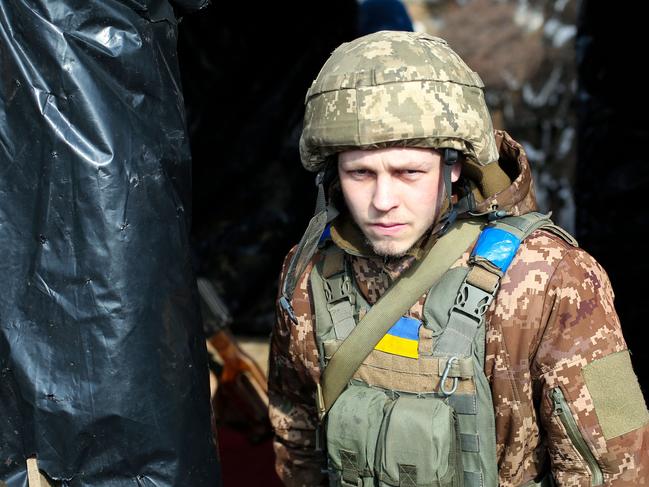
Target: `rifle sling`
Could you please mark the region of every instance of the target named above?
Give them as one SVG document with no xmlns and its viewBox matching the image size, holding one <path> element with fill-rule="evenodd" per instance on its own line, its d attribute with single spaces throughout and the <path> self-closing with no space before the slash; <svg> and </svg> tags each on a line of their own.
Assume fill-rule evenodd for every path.
<svg viewBox="0 0 649 487">
<path fill-rule="evenodd" d="M 466 250 L 470 244 L 474 242 L 482 230 L 481 224 L 474 220 L 465 220 L 457 223 L 433 245 L 432 249 L 417 263 L 402 275 L 370 309 L 332 356 L 322 375 L 321 384 L 318 384 L 318 406 L 320 418 L 324 417 L 338 397 L 344 390 L 358 368 L 380 340 L 394 324 L 448 269 Z"/>
</svg>

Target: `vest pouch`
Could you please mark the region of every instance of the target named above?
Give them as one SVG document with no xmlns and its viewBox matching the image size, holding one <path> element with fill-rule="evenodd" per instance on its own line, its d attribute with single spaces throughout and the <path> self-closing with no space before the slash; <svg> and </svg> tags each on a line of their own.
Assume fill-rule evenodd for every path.
<svg viewBox="0 0 649 487">
<path fill-rule="evenodd" d="M 378 485 L 382 487 L 417 487 L 421 486 L 452 487 L 463 487 L 463 471 L 456 412 L 439 398 L 431 397 L 401 396 L 390 404 L 386 409 L 379 435 L 375 467 L 379 481 Z"/>
<path fill-rule="evenodd" d="M 380 429 L 384 413 L 384 407 L 389 398 L 380 390 L 371 388 L 363 384 L 352 383 L 338 398 L 328 413 L 326 431 L 331 486 L 360 486 L 367 487 L 374 486 L 374 469 L 376 448 Z"/>
</svg>

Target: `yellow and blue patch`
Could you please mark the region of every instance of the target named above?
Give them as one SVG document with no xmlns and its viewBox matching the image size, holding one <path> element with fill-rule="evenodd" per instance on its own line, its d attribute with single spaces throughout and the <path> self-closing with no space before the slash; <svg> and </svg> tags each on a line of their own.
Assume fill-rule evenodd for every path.
<svg viewBox="0 0 649 487">
<path fill-rule="evenodd" d="M 412 358 L 418 358 L 419 328 L 421 325 L 421 321 L 414 318 L 404 316 L 399 319 L 388 331 L 375 347 L 375 350 L 379 350 L 387 353 Z"/>
</svg>

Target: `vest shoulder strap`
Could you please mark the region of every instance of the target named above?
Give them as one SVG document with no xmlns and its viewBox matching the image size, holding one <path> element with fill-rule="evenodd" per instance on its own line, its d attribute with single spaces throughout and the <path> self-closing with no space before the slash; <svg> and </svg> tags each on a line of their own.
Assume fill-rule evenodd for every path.
<svg viewBox="0 0 649 487">
<path fill-rule="evenodd" d="M 501 279 L 511 263 L 522 241 L 537 229 L 547 229 L 560 236 L 573 245 L 577 242 L 564 230 L 552 223 L 549 215 L 535 212 L 519 216 L 507 217 L 491 222 L 481 233 L 472 251 L 469 263 L 470 269 L 458 292 L 455 304 L 451 309 L 446 327 L 436 342 L 434 353 L 459 359 L 470 354 L 474 340 L 485 319 L 485 315 L 499 288 Z"/>
<path fill-rule="evenodd" d="M 545 214 L 538 212 L 531 212 L 523 215 L 507 217 L 492 222 L 488 227 L 500 228 L 514 234 L 522 241 L 528 236 L 536 230 L 541 228 L 557 235 L 573 246 L 578 246 L 577 240 L 564 229 L 554 224 L 551 218 L 552 213 Z"/>
<path fill-rule="evenodd" d="M 349 335 L 356 325 L 354 314 L 355 295 L 353 291 L 352 275 L 348 270 L 344 251 L 335 245 L 329 245 L 321 250 L 323 256 L 321 262 L 314 267 L 311 276 L 312 282 L 315 275 L 319 275 L 319 280 L 324 292 L 323 296 L 314 303 L 316 311 L 316 327 L 320 328 L 318 317 L 323 318 L 326 314 L 330 317 L 332 326 L 336 339 L 344 339 Z M 318 335 L 321 330 L 317 330 Z"/>
<path fill-rule="evenodd" d="M 322 276 L 324 279 L 328 279 L 335 275 L 345 271 L 345 252 L 335 245 L 330 245 L 324 250 L 322 272 Z"/>
</svg>

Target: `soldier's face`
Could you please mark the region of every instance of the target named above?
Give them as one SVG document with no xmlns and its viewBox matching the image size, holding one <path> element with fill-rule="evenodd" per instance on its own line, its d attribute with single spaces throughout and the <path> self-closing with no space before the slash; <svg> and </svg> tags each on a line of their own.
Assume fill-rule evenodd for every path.
<svg viewBox="0 0 649 487">
<path fill-rule="evenodd" d="M 406 253 L 431 226 L 435 221 L 445 194 L 441 168 L 441 153 L 430 149 L 414 148 L 387 148 L 372 150 L 353 150 L 340 153 L 338 159 L 338 171 L 345 202 L 353 218 L 376 253 L 385 256 L 400 256 Z M 458 180 L 460 172 L 460 163 L 453 168 L 452 181 Z"/>
</svg>

